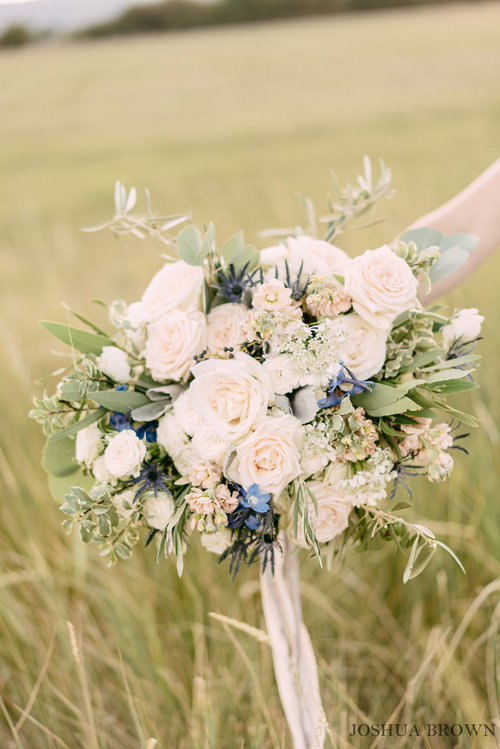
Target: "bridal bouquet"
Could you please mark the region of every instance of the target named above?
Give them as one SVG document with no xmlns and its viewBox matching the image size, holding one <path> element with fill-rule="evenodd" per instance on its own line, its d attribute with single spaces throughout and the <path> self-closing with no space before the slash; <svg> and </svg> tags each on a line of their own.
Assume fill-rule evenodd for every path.
<svg viewBox="0 0 500 749">
<path fill-rule="evenodd" d="M 115 301 L 108 306 L 112 333 L 73 313 L 85 327 L 43 322 L 46 329 L 72 349 L 68 368 L 62 372 L 54 394 L 37 399 L 31 415 L 42 424 L 48 439 L 43 460 L 57 490 L 64 483 L 63 523 L 68 533 L 77 525 L 84 543 L 96 542 L 110 563 L 128 558 L 139 539 L 156 546 L 158 557 L 175 555 L 180 575 L 185 552 L 198 534 L 205 548 L 228 560 L 231 573 L 257 559 L 272 569 L 284 534 L 324 564 L 351 544 L 368 544 L 375 536 L 392 541 L 409 556 L 404 581 L 421 571 L 439 545 L 452 553 L 427 527 L 405 520 L 404 511 L 412 503 L 407 479 L 418 473 L 433 483 L 447 479 L 453 468 L 452 450 L 461 448 L 462 424 L 474 425 L 474 419 L 450 403 L 452 396 L 476 387 L 471 375 L 479 358 L 473 351 L 483 320 L 476 309 L 455 310 L 451 316 L 438 307 L 423 308 L 417 293 L 459 267 L 475 244 L 475 238 L 465 234 L 445 236 L 430 228 L 409 231 L 393 244 L 362 251 L 354 258 L 332 243 L 344 228 L 389 193 L 390 173 L 382 164 L 381 178 L 374 184 L 368 159 L 356 184 L 335 190 L 320 240 L 312 204 L 306 200 L 308 228 L 274 231 L 282 237 L 260 252 L 245 243 L 242 232 L 219 244 L 212 223 L 201 232 L 185 217 L 137 217 L 132 213 L 137 195 L 116 184 L 116 214 L 107 226 L 117 233 L 158 240 L 166 252 L 166 259 L 137 302 Z M 399 485 L 408 491 L 403 502 L 394 500 Z"/>
</svg>

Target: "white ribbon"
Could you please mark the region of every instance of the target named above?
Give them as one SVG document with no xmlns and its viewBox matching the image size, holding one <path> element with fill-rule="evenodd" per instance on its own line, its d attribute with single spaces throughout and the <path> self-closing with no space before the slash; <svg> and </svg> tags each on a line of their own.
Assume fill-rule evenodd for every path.
<svg viewBox="0 0 500 749">
<path fill-rule="evenodd" d="M 275 675 L 281 700 L 293 739 L 295 749 L 323 749 L 327 724 L 320 696 L 317 666 L 310 638 L 302 619 L 298 556 L 298 551 L 283 534 L 280 539 L 284 554 L 277 552 L 275 556 L 274 575 L 269 564 L 261 575 L 261 594 L 264 613 L 272 650 Z"/>
</svg>

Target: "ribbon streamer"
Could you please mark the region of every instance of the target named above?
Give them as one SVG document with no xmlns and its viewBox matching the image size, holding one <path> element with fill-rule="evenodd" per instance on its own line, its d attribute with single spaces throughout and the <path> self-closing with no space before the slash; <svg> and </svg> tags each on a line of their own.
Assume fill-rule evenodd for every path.
<svg viewBox="0 0 500 749">
<path fill-rule="evenodd" d="M 261 576 L 261 594 L 264 613 L 272 650 L 275 675 L 282 704 L 293 739 L 295 749 L 323 749 L 327 724 L 319 690 L 319 681 L 316 661 L 310 637 L 302 619 L 298 555 L 298 549 L 283 535 L 280 539 L 284 554 L 276 554 L 274 575 L 269 565 Z"/>
</svg>

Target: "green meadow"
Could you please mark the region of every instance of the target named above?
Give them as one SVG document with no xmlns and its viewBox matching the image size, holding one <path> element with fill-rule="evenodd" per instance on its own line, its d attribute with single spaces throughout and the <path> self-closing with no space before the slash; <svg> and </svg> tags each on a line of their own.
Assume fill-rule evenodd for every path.
<svg viewBox="0 0 500 749">
<path fill-rule="evenodd" d="M 156 563 L 154 551 L 138 548 L 132 559 L 109 570 L 96 550 L 65 534 L 40 461 L 43 438 L 37 425 L 26 418 L 34 395 L 56 382 L 33 383 L 66 363 L 68 354 L 38 324 L 39 319 L 66 320 L 62 302 L 105 325 L 105 315 L 91 300 L 137 299 L 161 262 L 159 247 L 136 240 L 118 241 L 109 233 L 85 234 L 80 230 L 112 216 L 114 180 L 150 190 L 158 213 L 192 212 L 199 225 L 213 219 L 220 240 L 245 227 L 247 239 L 262 247 L 261 229 L 301 224 L 303 217 L 296 193 L 311 197 L 324 213 L 333 168 L 340 182 L 356 178 L 364 153 L 391 166 L 396 196 L 377 207 L 378 224 L 342 235 L 338 244 L 355 253 L 390 240 L 413 220 L 451 197 L 500 155 L 500 3 L 471 3 L 91 43 L 58 42 L 0 54 L 0 492 L 0 747 L 7 749 L 154 749 L 212 749 L 291 748 L 274 681 L 269 648 L 249 634 L 210 616 L 213 611 L 263 629 L 257 569 L 244 570 L 234 583 L 215 557 L 193 543 L 180 581 L 172 562 Z M 494 257 L 442 303 L 451 306 L 478 306 L 486 316 L 480 386 L 464 404 L 485 422 L 468 439 L 469 456 L 456 452 L 456 469 L 449 483 L 437 486 L 415 480 L 412 517 L 419 518 L 456 551 L 468 572 L 465 576 L 444 552 L 438 552 L 422 575 L 403 586 L 404 557 L 379 541 L 367 555 L 352 549 L 344 565 L 324 573 L 304 554 L 302 566 L 304 617 L 316 649 L 329 731 L 327 745 L 341 749 L 386 747 L 489 749 L 500 745 L 499 673 L 500 663 L 500 509 L 498 485 L 500 343 L 499 312 L 500 257 Z M 497 739 L 468 737 L 349 738 L 352 723 L 415 723 L 425 734 L 427 724 L 489 724 L 497 720 Z"/>
</svg>

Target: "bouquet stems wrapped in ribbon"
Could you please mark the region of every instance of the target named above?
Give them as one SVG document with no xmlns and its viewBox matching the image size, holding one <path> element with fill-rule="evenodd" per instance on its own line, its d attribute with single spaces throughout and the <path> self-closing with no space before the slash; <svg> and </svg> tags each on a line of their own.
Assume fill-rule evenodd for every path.
<svg viewBox="0 0 500 749">
<path fill-rule="evenodd" d="M 389 246 L 364 249 L 354 259 L 333 243 L 347 225 L 369 211 L 378 199 L 389 194 L 390 173 L 382 164 L 380 180 L 373 182 L 370 162 L 365 160 L 364 174 L 330 198 L 329 213 L 317 223 L 311 201 L 305 201 L 309 226 L 302 230 L 275 230 L 275 243 L 259 251 L 245 243 L 242 232 L 219 244 L 212 223 L 202 232 L 185 217 L 134 216 L 136 193 L 116 184 L 116 216 L 106 225 L 114 231 L 160 242 L 168 258 L 136 302 L 114 301 L 109 306 L 110 327 L 106 331 L 74 312 L 80 324 L 45 322 L 44 327 L 71 350 L 67 366 L 54 392 L 36 399 L 32 416 L 42 424 L 47 440 L 43 461 L 56 494 L 65 485 L 62 507 L 66 532 L 77 528 L 84 543 L 96 543 L 110 564 L 129 558 L 139 541 L 156 549 L 157 558 L 174 557 L 181 575 L 185 550 L 197 535 L 234 578 L 243 564 L 261 566 L 262 596 L 280 694 L 296 747 L 322 746 L 326 727 L 312 646 L 301 616 L 298 567 L 301 547 L 324 567 L 354 544 L 366 547 L 378 537 L 393 542 L 407 557 L 404 582 L 421 572 L 439 547 L 456 557 L 428 528 L 404 518 L 412 497 L 408 482 L 417 473 L 432 482 L 447 480 L 453 468 L 453 451 L 462 450 L 463 425 L 475 426 L 474 418 L 461 410 L 461 393 L 475 387 L 473 373 L 479 358 L 474 352 L 483 319 L 475 308 L 447 312 L 422 306 L 418 292 L 450 274 L 466 260 L 477 239 L 465 233 L 445 236 L 433 229 L 414 229 Z"/>
</svg>

